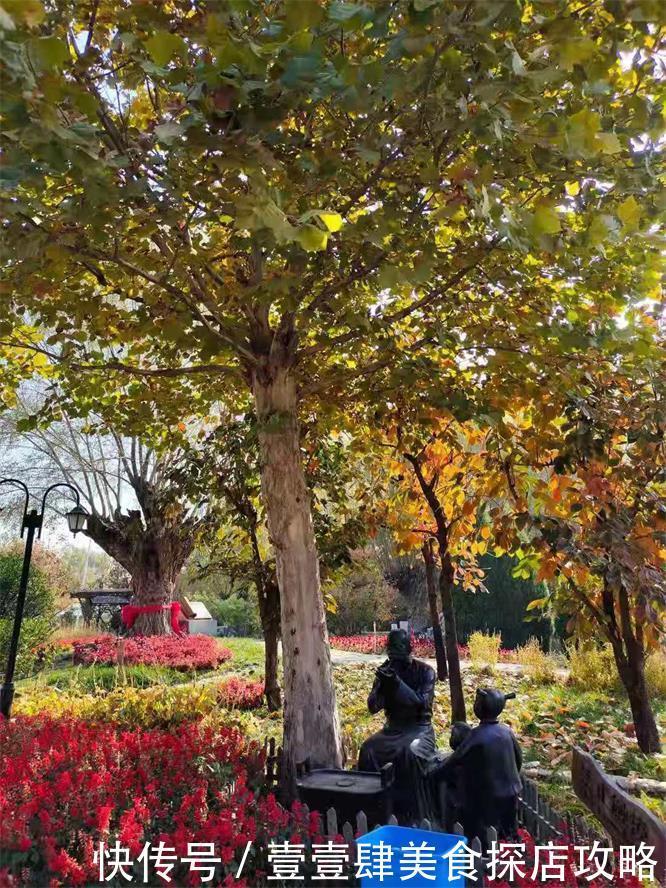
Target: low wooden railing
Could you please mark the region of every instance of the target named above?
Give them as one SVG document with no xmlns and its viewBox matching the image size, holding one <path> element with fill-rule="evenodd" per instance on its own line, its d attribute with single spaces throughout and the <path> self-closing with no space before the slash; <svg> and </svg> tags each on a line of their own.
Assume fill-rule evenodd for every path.
<svg viewBox="0 0 666 888">
<path fill-rule="evenodd" d="M 534 780 L 522 777 L 523 788 L 518 800 L 518 823 L 527 830 L 537 843 L 564 841 L 590 845 L 596 840 L 603 844 L 610 844 L 610 838 L 602 831 L 593 829 L 584 818 L 558 812 L 551 805 L 540 793 L 537 784 Z M 333 807 L 326 812 L 326 835 L 346 835 L 352 839 L 356 836 L 367 834 L 368 822 L 365 812 L 359 810 L 354 825 L 347 822 L 338 825 L 338 815 Z M 264 746 L 266 779 L 269 786 L 276 786 L 279 780 L 279 773 L 282 750 L 272 737 Z M 425 820 L 413 826 L 435 831 L 442 831 L 438 824 Z M 495 831 L 491 829 L 487 837 L 489 843 L 497 838 Z M 387 825 L 397 824 L 397 820 L 393 817 L 387 821 Z M 462 827 L 456 823 L 456 833 L 463 835 Z"/>
</svg>

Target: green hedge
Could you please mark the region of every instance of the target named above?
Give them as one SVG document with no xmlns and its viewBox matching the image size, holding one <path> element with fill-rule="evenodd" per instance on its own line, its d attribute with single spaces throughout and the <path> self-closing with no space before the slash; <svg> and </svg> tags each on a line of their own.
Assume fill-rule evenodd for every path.
<svg viewBox="0 0 666 888">
<path fill-rule="evenodd" d="M 23 561 L 23 556 L 21 552 L 7 551 L 0 553 L 0 619 L 13 619 L 15 613 Z M 28 618 L 49 616 L 52 612 L 54 596 L 47 577 L 33 562 L 30 569 L 27 592 L 24 610 L 24 617 Z"/>
<path fill-rule="evenodd" d="M 533 581 L 517 579 L 512 576 L 514 561 L 506 555 L 500 558 L 486 556 L 480 559 L 480 564 L 486 571 L 485 585 L 488 591 L 472 593 L 457 589 L 453 592 L 459 638 L 463 644 L 473 631 L 500 633 L 502 637 L 502 647 L 514 648 L 525 643 L 532 636 L 537 637 L 546 649 L 550 648 L 553 629 L 548 619 L 531 619 L 526 609 L 530 601 L 541 596 Z M 565 619 L 558 620 L 554 628 L 556 637 L 563 638 Z"/>
<path fill-rule="evenodd" d="M 23 620 L 21 630 L 15 676 L 17 679 L 26 677 L 34 673 L 40 665 L 36 649 L 47 640 L 53 628 L 51 619 L 47 617 L 30 617 Z M 0 619 L 0 668 L 3 674 L 8 655 L 13 623 L 13 619 Z"/>
</svg>

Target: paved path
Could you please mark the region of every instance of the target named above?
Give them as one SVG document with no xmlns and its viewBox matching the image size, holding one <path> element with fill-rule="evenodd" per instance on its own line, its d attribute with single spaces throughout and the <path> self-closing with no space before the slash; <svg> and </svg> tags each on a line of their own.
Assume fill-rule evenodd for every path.
<svg viewBox="0 0 666 888">
<path fill-rule="evenodd" d="M 386 658 L 385 654 L 367 654 L 351 651 L 347 651 L 331 648 L 332 661 L 334 665 L 378 665 L 383 662 Z M 524 673 L 524 667 L 519 664 L 499 662 L 496 667 L 501 672 L 519 675 Z M 471 668 L 472 664 L 470 660 L 461 660 L 461 667 L 464 669 Z M 427 658 L 418 658 L 423 660 L 434 668 L 436 668 L 436 663 L 435 659 Z M 565 673 L 567 670 L 557 670 Z"/>
<path fill-rule="evenodd" d="M 332 648 L 331 652 L 333 665 L 366 665 L 377 666 L 386 659 L 385 654 L 367 654 L 351 651 L 346 651 Z M 520 664 L 514 663 L 498 662 L 494 668 L 499 672 L 519 676 L 527 674 L 525 667 Z M 569 677 L 569 669 L 557 668 L 555 672 L 558 679 L 564 681 Z M 463 659 L 460 661 L 462 670 L 471 669 L 473 664 L 470 660 Z M 422 659 L 436 669 L 436 662 L 434 658 L 418 658 Z"/>
</svg>

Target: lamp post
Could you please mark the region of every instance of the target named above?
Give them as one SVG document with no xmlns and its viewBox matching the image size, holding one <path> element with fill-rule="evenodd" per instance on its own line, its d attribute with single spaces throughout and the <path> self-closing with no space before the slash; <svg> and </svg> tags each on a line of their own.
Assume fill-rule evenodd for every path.
<svg viewBox="0 0 666 888">
<path fill-rule="evenodd" d="M 88 513 L 81 507 L 79 494 L 74 486 L 66 482 L 59 482 L 48 487 L 43 496 L 40 514 L 35 508 L 28 511 L 30 495 L 28 488 L 23 482 L 16 479 L 2 479 L 0 484 L 11 484 L 21 487 L 25 494 L 25 500 L 20 537 L 27 530 L 23 562 L 16 607 L 4 682 L 0 690 L 0 714 L 9 719 L 14 693 L 13 681 L 26 596 L 33 545 L 35 534 L 40 538 L 47 495 L 57 487 L 66 487 L 75 493 L 76 505 L 67 515 L 69 528 L 73 535 L 84 529 Z"/>
</svg>

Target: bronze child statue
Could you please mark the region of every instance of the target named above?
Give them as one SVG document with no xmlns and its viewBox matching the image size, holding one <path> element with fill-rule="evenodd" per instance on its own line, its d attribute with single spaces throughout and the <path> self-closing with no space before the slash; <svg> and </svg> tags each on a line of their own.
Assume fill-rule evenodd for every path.
<svg viewBox="0 0 666 888">
<path fill-rule="evenodd" d="M 500 723 L 498 717 L 504 708 L 506 700 L 514 698 L 515 694 L 505 694 L 493 688 L 477 689 L 474 711 L 480 722 L 446 760 L 435 771 L 435 779 L 444 780 L 453 788 L 462 818 L 465 835 L 470 840 L 478 836 L 485 848 L 487 827 L 495 827 L 499 839 L 510 839 L 515 837 L 517 826 L 517 799 L 522 787 L 520 776 L 522 756 L 516 737 L 508 726 Z"/>
<path fill-rule="evenodd" d="M 426 773 L 435 753 L 435 739 L 431 722 L 435 682 L 435 672 L 427 663 L 412 658 L 410 637 L 405 630 L 397 629 L 389 633 L 387 647 L 388 658 L 376 671 L 376 677 L 368 699 L 368 707 L 372 714 L 384 710 L 386 718 L 385 726 L 366 740 L 360 750 L 358 768 L 365 771 L 377 771 L 390 761 L 394 764 L 394 812 L 399 821 L 406 823 L 432 816 L 432 803 L 429 784 Z"/>
</svg>

